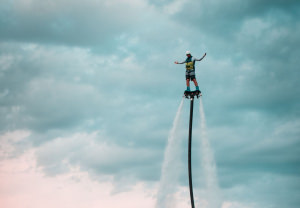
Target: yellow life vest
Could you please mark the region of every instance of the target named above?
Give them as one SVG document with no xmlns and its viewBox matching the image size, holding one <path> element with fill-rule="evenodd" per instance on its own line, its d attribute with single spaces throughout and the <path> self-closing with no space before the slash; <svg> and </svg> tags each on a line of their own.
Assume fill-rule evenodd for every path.
<svg viewBox="0 0 300 208">
<path fill-rule="evenodd" d="M 186 65 L 186 70 L 193 70 L 194 68 L 194 63 L 192 60 L 191 62 L 187 62 Z"/>
</svg>

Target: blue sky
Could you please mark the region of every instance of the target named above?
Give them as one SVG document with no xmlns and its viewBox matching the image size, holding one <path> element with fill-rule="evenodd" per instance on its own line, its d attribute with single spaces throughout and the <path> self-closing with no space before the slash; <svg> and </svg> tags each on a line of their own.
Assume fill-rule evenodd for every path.
<svg viewBox="0 0 300 208">
<path fill-rule="evenodd" d="M 100 184 L 109 183 L 112 188 L 105 198 L 114 200 L 121 195 L 128 198 L 144 191 L 145 207 L 154 207 L 156 188 L 160 178 L 162 164 L 168 135 L 185 87 L 185 65 L 175 65 L 174 61 L 184 61 L 186 50 L 190 50 L 194 57 L 199 58 L 206 52 L 205 60 L 196 63 L 196 76 L 201 90 L 211 146 L 214 151 L 220 188 L 226 203 L 223 208 L 243 207 L 247 208 L 276 207 L 299 208 L 300 182 L 300 91 L 299 87 L 300 23 L 300 2 L 291 0 L 275 0 L 271 1 L 205 0 L 198 1 L 182 0 L 134 0 L 130 1 L 114 0 L 61 1 L 17 0 L 1 0 L 0 15 L 0 170 L 3 177 L 13 180 L 22 174 L 40 174 L 41 183 L 48 184 L 48 180 L 59 181 L 62 176 L 72 176 L 75 170 L 89 175 L 80 175 L 78 181 L 95 181 Z M 17 199 L 20 186 L 26 191 L 32 182 L 16 184 L 6 184 L 3 178 L 0 188 L 0 200 L 9 207 L 21 207 L 13 204 L 7 199 Z M 24 172 L 9 168 L 21 162 L 31 167 Z M 123 201 L 121 196 L 120 204 L 108 205 L 114 208 L 126 203 L 130 207 L 138 207 Z M 185 170 L 182 170 L 181 185 L 185 184 Z M 188 114 L 188 100 L 184 105 L 184 112 Z M 37 203 L 27 205 L 35 208 L 41 205 Z M 33 193 L 40 192 L 38 185 Z M 196 165 L 195 171 L 202 171 Z M 138 184 L 143 184 L 141 191 Z"/>
</svg>

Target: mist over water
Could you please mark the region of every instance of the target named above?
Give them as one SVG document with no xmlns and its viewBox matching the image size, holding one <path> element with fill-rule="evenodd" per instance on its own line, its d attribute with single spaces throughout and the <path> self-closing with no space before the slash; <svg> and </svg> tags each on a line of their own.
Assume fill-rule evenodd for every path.
<svg viewBox="0 0 300 208">
<path fill-rule="evenodd" d="M 157 197 L 156 208 L 175 208 L 176 206 L 175 193 L 177 189 L 176 185 L 179 179 L 179 171 L 178 171 L 180 164 L 180 154 L 177 154 L 181 151 L 180 144 L 180 139 L 178 135 L 178 126 L 181 116 L 183 103 L 183 99 L 182 99 L 173 122 L 172 128 L 169 134 L 167 146 L 164 155 L 164 159 L 162 167 L 162 171 L 161 175 L 160 184 Z"/>
<path fill-rule="evenodd" d="M 218 183 L 217 170 L 213 152 L 210 146 L 210 144 L 207 133 L 206 121 L 202 99 L 200 96 L 200 106 L 199 104 L 200 115 L 201 125 L 200 123 L 201 135 L 201 148 L 200 146 L 201 154 L 201 169 L 205 178 L 205 184 L 206 188 L 205 192 L 205 196 L 200 196 L 200 198 L 205 198 L 206 204 L 205 208 L 220 208 L 222 203 L 221 195 L 220 190 Z"/>
</svg>

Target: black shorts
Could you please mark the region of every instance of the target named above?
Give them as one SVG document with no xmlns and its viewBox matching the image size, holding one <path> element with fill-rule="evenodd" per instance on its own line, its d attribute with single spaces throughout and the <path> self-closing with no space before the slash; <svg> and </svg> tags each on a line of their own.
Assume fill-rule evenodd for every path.
<svg viewBox="0 0 300 208">
<path fill-rule="evenodd" d="M 191 71 L 186 71 L 186 79 L 187 79 L 191 80 L 196 79 L 195 74 L 195 70 L 189 70 Z"/>
</svg>

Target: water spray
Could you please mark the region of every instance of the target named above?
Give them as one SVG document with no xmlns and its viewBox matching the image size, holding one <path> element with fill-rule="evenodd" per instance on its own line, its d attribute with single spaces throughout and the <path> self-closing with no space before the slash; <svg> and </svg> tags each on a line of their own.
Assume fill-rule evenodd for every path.
<svg viewBox="0 0 300 208">
<path fill-rule="evenodd" d="M 200 103 L 199 107 L 201 120 L 200 130 L 201 128 L 201 152 L 202 168 L 204 175 L 206 183 L 206 191 L 208 199 L 207 198 L 208 206 L 210 208 L 219 208 L 221 204 L 220 193 L 219 184 L 218 186 L 217 170 L 213 152 L 210 146 L 210 145 L 207 133 L 206 121 L 202 99 L 200 97 Z"/>
<path fill-rule="evenodd" d="M 164 160 L 163 162 L 160 183 L 156 205 L 156 208 L 169 208 L 174 207 L 174 201 L 173 196 L 176 187 L 174 182 L 178 180 L 179 176 L 178 170 L 176 166 L 180 160 L 178 152 L 180 148 L 180 141 L 177 135 L 178 126 L 182 110 L 183 103 L 183 99 L 182 99 L 177 111 L 175 118 L 173 122 L 172 128 L 169 134 L 167 146 L 164 155 Z"/>
</svg>

